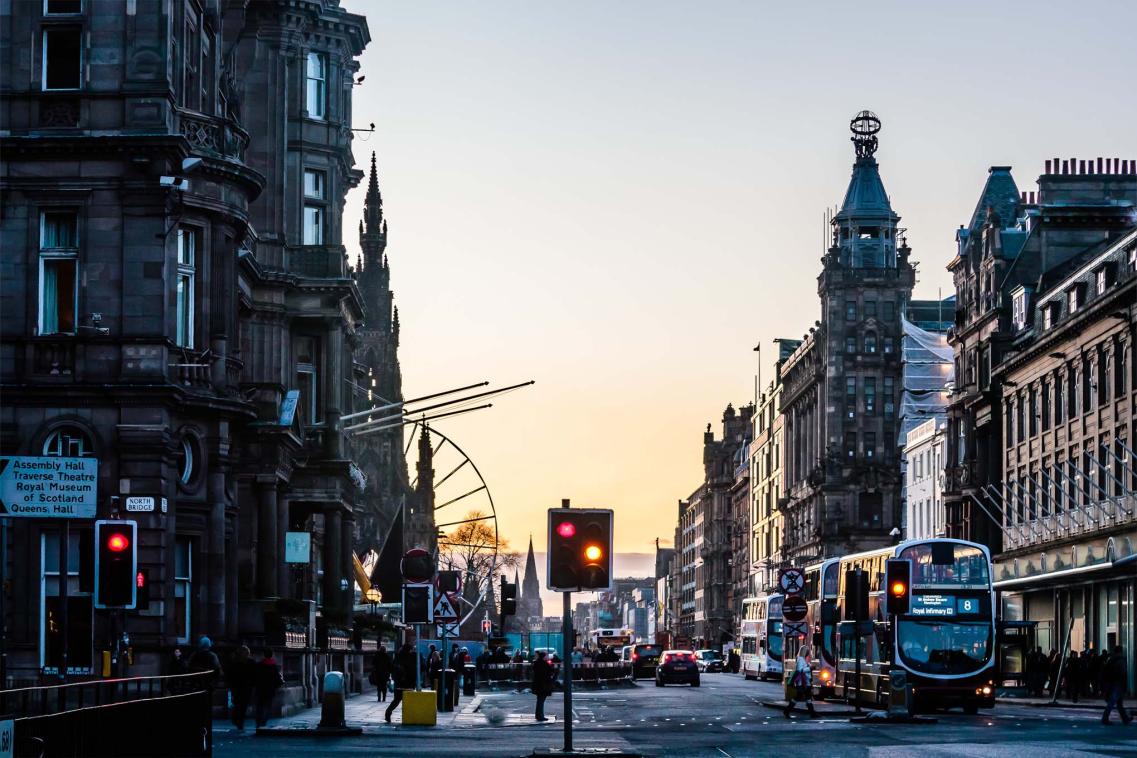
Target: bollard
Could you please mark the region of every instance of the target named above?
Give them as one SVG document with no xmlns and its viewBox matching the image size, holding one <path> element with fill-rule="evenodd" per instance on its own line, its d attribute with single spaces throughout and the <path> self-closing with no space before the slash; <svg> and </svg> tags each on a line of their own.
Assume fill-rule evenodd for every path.
<svg viewBox="0 0 1137 758">
<path fill-rule="evenodd" d="M 325 729 L 341 729 L 345 727 L 345 704 L 344 677 L 343 672 L 331 671 L 324 675 L 324 692 L 322 706 L 321 720 L 318 728 Z"/>
<path fill-rule="evenodd" d="M 468 697 L 476 695 L 477 671 L 475 664 L 467 663 L 464 667 L 463 690 L 463 694 Z"/>
</svg>

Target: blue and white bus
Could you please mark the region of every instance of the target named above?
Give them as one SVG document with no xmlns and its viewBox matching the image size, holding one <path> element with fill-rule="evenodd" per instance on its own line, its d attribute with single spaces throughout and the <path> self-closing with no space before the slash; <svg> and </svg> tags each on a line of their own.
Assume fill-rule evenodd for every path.
<svg viewBox="0 0 1137 758">
<path fill-rule="evenodd" d="M 741 670 L 747 680 L 774 678 L 780 679 L 783 669 L 782 657 L 784 652 L 782 628 L 782 614 L 783 594 L 774 594 L 743 599 L 743 617 L 740 624 L 741 656 Z"/>
<path fill-rule="evenodd" d="M 847 698 L 860 692 L 860 699 L 885 704 L 889 693 L 889 670 L 895 666 L 905 670 L 917 709 L 960 706 L 969 714 L 994 705 L 996 610 L 989 550 L 980 544 L 954 539 L 933 539 L 904 542 L 889 548 L 846 556 L 840 559 L 838 603 L 842 612 L 847 607 L 846 572 L 859 567 L 869 575 L 869 621 L 860 645 L 860 682 L 856 678 L 857 649 L 854 621 L 844 620 L 838 624 L 838 685 Z M 884 613 L 885 565 L 889 558 L 909 559 L 912 565 L 911 606 L 908 613 L 898 616 L 894 629 Z"/>
</svg>

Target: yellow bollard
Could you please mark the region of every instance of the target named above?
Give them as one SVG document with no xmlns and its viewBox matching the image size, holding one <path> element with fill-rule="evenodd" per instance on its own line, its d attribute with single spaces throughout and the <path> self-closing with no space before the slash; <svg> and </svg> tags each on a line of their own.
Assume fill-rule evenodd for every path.
<svg viewBox="0 0 1137 758">
<path fill-rule="evenodd" d="M 432 690 L 418 691 L 408 690 L 403 692 L 402 705 L 402 725 L 415 725 L 434 726 L 437 722 L 437 694 Z"/>
<path fill-rule="evenodd" d="M 105 650 L 101 651 L 102 655 L 102 676 L 108 679 L 111 675 L 111 651 Z"/>
</svg>

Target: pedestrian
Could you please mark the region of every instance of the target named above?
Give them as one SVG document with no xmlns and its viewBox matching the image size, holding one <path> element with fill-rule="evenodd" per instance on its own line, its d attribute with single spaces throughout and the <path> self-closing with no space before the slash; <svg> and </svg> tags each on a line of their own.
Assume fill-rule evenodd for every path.
<svg viewBox="0 0 1137 758">
<path fill-rule="evenodd" d="M 582 652 L 579 648 L 574 648 L 571 654 L 571 661 L 574 666 L 577 665 L 582 664 L 584 660 L 584 656 Z"/>
<path fill-rule="evenodd" d="M 1101 666 L 1102 662 L 1101 657 L 1096 649 L 1091 647 L 1084 660 L 1085 666 L 1085 681 L 1086 691 L 1089 696 L 1094 698 L 1102 696 L 1099 685 L 1101 674 Z"/>
<path fill-rule="evenodd" d="M 188 662 L 182 651 L 181 647 L 175 647 L 172 652 L 168 667 L 170 675 L 177 675 L 189 673 Z"/>
<path fill-rule="evenodd" d="M 387 692 L 392 670 L 392 662 L 385 645 L 381 644 L 373 660 L 371 672 L 369 678 L 369 682 L 377 687 L 377 699 L 379 703 L 386 700 Z"/>
<path fill-rule="evenodd" d="M 1102 718 L 1102 724 L 1108 724 L 1111 711 L 1115 706 L 1119 716 L 1124 724 L 1128 725 L 1132 720 L 1132 715 L 1126 711 L 1123 701 L 1128 685 L 1128 673 L 1126 657 L 1122 647 L 1118 644 L 1113 650 L 1108 662 L 1103 670 L 1102 689 L 1106 696 L 1106 703 Z"/>
<path fill-rule="evenodd" d="M 390 703 L 385 711 L 385 722 L 390 723 L 394 709 L 401 703 L 404 691 L 414 689 L 416 673 L 419 661 L 410 643 L 404 643 L 393 662 L 393 672 L 395 691 Z"/>
<path fill-rule="evenodd" d="M 1052 648 L 1048 660 L 1049 690 L 1052 697 L 1056 697 L 1059 689 L 1059 680 L 1061 672 L 1061 657 L 1056 649 Z"/>
<path fill-rule="evenodd" d="M 1028 696 L 1033 696 L 1037 694 L 1038 683 L 1042 671 L 1045 666 L 1046 659 L 1042 652 L 1040 647 L 1028 651 L 1024 659 L 1023 674 L 1024 683 Z"/>
<path fill-rule="evenodd" d="M 535 716 L 537 721 L 546 721 L 547 719 L 544 714 L 544 703 L 553 690 L 554 670 L 552 664 L 548 661 L 544 650 L 537 650 L 537 656 L 532 665 L 532 678 L 531 689 L 536 698 L 536 707 Z"/>
<path fill-rule="evenodd" d="M 799 650 L 790 684 L 793 689 L 793 693 L 787 693 L 787 705 L 784 710 L 784 717 L 789 719 L 797 701 L 804 702 L 811 718 L 815 718 L 817 714 L 812 703 L 812 672 L 810 662 L 810 650 L 808 645 L 803 645 Z"/>
<path fill-rule="evenodd" d="M 256 698 L 255 712 L 257 728 L 266 726 L 268 719 L 272 712 L 276 692 L 284 683 L 281 667 L 274 658 L 273 649 L 265 648 L 262 652 L 262 659 L 256 664 L 254 678 L 254 686 Z"/>
<path fill-rule="evenodd" d="M 231 700 L 231 721 L 239 731 L 243 731 L 253 687 L 253 663 L 250 650 L 247 646 L 241 645 L 235 652 L 225 672 L 225 677 L 229 688 Z"/>
<path fill-rule="evenodd" d="M 431 688 L 437 690 L 441 685 L 441 680 L 443 667 L 442 656 L 438 649 L 432 643 L 429 647 L 427 663 L 428 680 L 431 682 Z"/>
<path fill-rule="evenodd" d="M 219 658 L 212 649 L 212 643 L 210 638 L 206 636 L 200 636 L 198 645 L 198 649 L 193 655 L 187 665 L 190 672 L 199 673 L 209 672 L 209 676 L 205 678 L 205 684 L 208 689 L 212 689 L 223 673 Z"/>
<path fill-rule="evenodd" d="M 740 657 L 738 652 L 736 649 L 732 648 L 729 653 L 729 666 L 731 673 L 737 674 L 740 669 Z"/>
<path fill-rule="evenodd" d="M 1084 671 L 1083 662 L 1077 651 L 1071 651 L 1069 658 L 1066 664 L 1066 673 L 1065 677 L 1067 697 L 1074 703 L 1077 703 L 1083 684 Z"/>
<path fill-rule="evenodd" d="M 462 649 L 459 645 L 453 644 L 449 658 L 448 667 L 452 672 L 450 697 L 452 706 L 457 707 L 459 700 L 460 686 L 459 688 L 460 678 L 464 672 L 464 657 Z"/>
</svg>

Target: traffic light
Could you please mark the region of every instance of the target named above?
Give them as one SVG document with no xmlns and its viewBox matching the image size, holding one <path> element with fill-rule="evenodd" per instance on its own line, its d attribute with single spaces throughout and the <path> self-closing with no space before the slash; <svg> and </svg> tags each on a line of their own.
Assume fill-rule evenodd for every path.
<svg viewBox="0 0 1137 758">
<path fill-rule="evenodd" d="M 150 592 L 149 571 L 145 568 L 139 568 L 136 572 L 135 582 L 136 588 L 136 610 L 148 610 L 150 606 Z"/>
<path fill-rule="evenodd" d="M 404 584 L 402 597 L 403 613 L 403 624 L 433 623 L 433 587 L 428 584 Z"/>
<path fill-rule="evenodd" d="M 865 621 L 870 619 L 868 611 L 868 597 L 869 591 L 868 574 L 860 569 L 850 569 L 845 572 L 844 616 L 845 621 Z"/>
<path fill-rule="evenodd" d="M 517 583 L 504 582 L 504 578 L 500 585 L 501 603 L 501 615 L 515 615 L 517 608 Z"/>
<path fill-rule="evenodd" d="M 909 612 L 911 601 L 911 562 L 907 559 L 889 559 L 886 563 L 886 612 L 890 615 L 904 614 Z"/>
<path fill-rule="evenodd" d="M 609 590 L 612 585 L 613 512 L 608 509 L 555 508 L 548 511 L 548 566 L 547 581 L 548 589 L 554 591 Z"/>
<path fill-rule="evenodd" d="M 95 521 L 95 567 L 94 608 L 135 608 L 137 599 L 137 523 L 133 521 L 111 520 Z"/>
<path fill-rule="evenodd" d="M 440 592 L 445 592 L 454 593 L 459 592 L 460 578 L 460 571 L 446 570 L 444 571 L 439 571 L 437 575 L 437 585 Z"/>
</svg>

